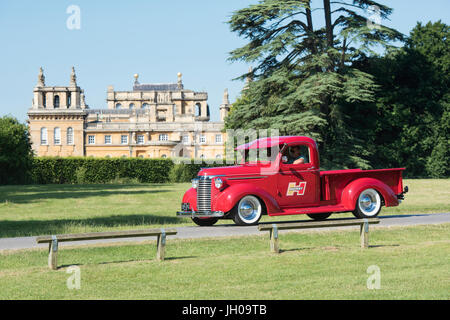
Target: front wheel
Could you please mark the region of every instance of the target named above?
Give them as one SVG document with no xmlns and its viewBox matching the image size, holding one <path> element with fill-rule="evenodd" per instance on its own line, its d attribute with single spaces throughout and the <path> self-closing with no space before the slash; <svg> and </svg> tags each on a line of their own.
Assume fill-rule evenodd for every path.
<svg viewBox="0 0 450 320">
<path fill-rule="evenodd" d="M 381 209 L 381 198 L 378 192 L 374 189 L 370 188 L 362 191 L 357 200 L 356 206 L 353 214 L 358 218 L 369 218 L 376 217 L 379 213 Z"/>
<path fill-rule="evenodd" d="M 218 218 L 200 218 L 194 217 L 192 219 L 194 223 L 200 226 L 211 226 L 215 224 L 218 220 Z"/>
<path fill-rule="evenodd" d="M 257 197 L 251 195 L 247 195 L 242 198 L 238 203 L 234 209 L 233 217 L 234 221 L 237 225 L 245 226 L 252 225 L 256 224 L 260 219 L 262 215 L 263 208 L 260 201 Z"/>
</svg>

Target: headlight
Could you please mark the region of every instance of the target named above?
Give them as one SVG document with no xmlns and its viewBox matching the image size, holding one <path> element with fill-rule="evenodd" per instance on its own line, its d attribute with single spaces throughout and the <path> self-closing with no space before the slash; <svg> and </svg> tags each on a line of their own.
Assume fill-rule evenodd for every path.
<svg viewBox="0 0 450 320">
<path fill-rule="evenodd" d="M 197 179 L 193 179 L 192 182 L 192 188 L 197 189 L 199 182 L 199 180 Z"/>
<path fill-rule="evenodd" d="M 223 180 L 221 178 L 217 178 L 214 180 L 215 186 L 218 190 L 219 189 L 223 186 Z"/>
</svg>

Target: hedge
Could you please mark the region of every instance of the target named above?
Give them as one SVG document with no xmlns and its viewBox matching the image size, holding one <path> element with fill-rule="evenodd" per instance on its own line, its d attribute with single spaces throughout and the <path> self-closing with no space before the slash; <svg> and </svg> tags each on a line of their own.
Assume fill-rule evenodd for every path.
<svg viewBox="0 0 450 320">
<path fill-rule="evenodd" d="M 225 164 L 209 164 L 205 162 L 196 165 L 192 159 L 189 163 L 175 163 L 170 159 L 115 158 L 96 158 L 74 157 L 63 158 L 55 157 L 34 157 L 30 175 L 33 183 L 40 184 L 69 184 L 134 182 L 147 183 L 188 182 L 197 175 L 198 171 L 203 167 L 222 166 Z"/>
</svg>

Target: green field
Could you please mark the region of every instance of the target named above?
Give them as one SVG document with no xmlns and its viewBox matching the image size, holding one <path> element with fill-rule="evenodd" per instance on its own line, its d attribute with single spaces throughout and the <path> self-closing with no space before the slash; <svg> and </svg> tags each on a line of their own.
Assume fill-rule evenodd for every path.
<svg viewBox="0 0 450 320">
<path fill-rule="evenodd" d="M 155 260 L 155 241 L 138 244 L 112 244 L 99 246 L 63 247 L 59 252 L 59 270 L 53 271 L 47 268 L 47 249 L 40 249 L 5 252 L 0 252 L 0 299 L 260 299 L 450 299 L 450 224 L 427 226 L 381 228 L 371 227 L 369 249 L 359 248 L 359 229 L 340 231 L 317 231 L 298 233 L 280 233 L 281 254 L 270 253 L 267 235 L 230 238 L 191 240 L 167 240 L 166 261 L 160 262 Z M 80 290 L 68 289 L 66 283 L 71 274 L 66 273 L 70 265 L 77 265 L 80 269 Z M 377 266 L 380 271 L 380 289 L 368 289 L 367 284 L 369 266 Z"/>
<path fill-rule="evenodd" d="M 176 217 L 176 211 L 180 209 L 180 205 L 183 194 L 190 184 L 186 183 L 179 184 L 146 184 L 124 185 L 37 185 L 15 186 L 0 186 L 0 237 L 12 237 L 51 234 L 89 232 L 124 229 L 134 229 L 151 227 L 193 225 L 189 219 Z M 409 185 L 410 191 L 406 196 L 406 200 L 399 206 L 391 208 L 383 208 L 380 215 L 450 212 L 450 180 L 405 180 L 404 185 Z M 305 216 L 288 216 L 286 217 L 263 217 L 262 221 L 310 219 Z M 218 223 L 230 223 L 229 219 Z M 351 214 L 344 214 L 340 216 L 351 216 Z"/>
</svg>

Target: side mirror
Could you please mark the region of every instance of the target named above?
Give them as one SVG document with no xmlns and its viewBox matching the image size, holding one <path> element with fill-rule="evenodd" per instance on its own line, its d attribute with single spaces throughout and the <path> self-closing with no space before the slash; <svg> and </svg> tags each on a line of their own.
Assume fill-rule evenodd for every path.
<svg viewBox="0 0 450 320">
<path fill-rule="evenodd" d="M 287 163 L 288 161 L 288 157 L 286 156 L 282 156 L 282 160 L 281 158 L 282 163 Z"/>
</svg>

